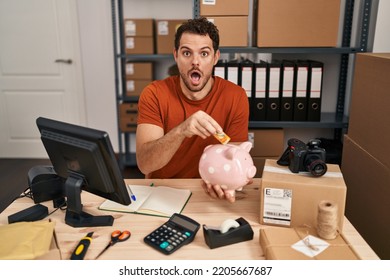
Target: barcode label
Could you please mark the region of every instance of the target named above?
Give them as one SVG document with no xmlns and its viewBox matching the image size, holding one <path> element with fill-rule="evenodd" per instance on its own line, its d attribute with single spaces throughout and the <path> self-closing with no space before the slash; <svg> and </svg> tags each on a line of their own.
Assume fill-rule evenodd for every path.
<svg viewBox="0 0 390 280">
<path fill-rule="evenodd" d="M 267 188 L 264 189 L 263 220 L 265 223 L 283 225 L 290 225 L 291 221 L 291 216 L 292 198 L 293 194 L 291 189 Z"/>
</svg>

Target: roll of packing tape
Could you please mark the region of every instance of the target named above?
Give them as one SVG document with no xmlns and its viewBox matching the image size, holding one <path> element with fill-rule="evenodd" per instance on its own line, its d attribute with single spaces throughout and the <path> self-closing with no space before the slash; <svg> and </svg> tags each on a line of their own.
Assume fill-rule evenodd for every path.
<svg viewBox="0 0 390 280">
<path fill-rule="evenodd" d="M 228 219 L 222 223 L 220 227 L 220 231 L 222 234 L 227 232 L 231 229 L 239 227 L 240 225 L 236 220 Z"/>
<path fill-rule="evenodd" d="M 334 202 L 325 200 L 320 202 L 318 206 L 317 225 L 317 232 L 320 238 L 331 240 L 336 238 L 338 233 L 338 206 Z"/>
</svg>

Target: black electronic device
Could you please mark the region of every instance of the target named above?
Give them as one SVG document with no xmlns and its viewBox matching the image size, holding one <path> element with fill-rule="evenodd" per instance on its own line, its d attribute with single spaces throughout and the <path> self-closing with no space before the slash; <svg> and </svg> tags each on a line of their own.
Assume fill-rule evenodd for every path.
<svg viewBox="0 0 390 280">
<path fill-rule="evenodd" d="M 309 172 L 314 176 L 318 177 L 323 175 L 327 172 L 326 157 L 326 150 L 318 146 L 320 145 L 320 139 L 312 139 L 306 144 L 302 141 L 295 138 L 288 139 L 288 145 L 285 151 L 282 155 L 277 162 L 279 165 L 288 166 L 293 173 L 297 173 L 301 171 L 305 171 Z"/>
<path fill-rule="evenodd" d="M 84 190 L 99 196 L 128 206 L 131 202 L 129 194 L 121 174 L 108 134 L 103 131 L 71 124 L 41 117 L 35 121 L 41 134 L 41 139 L 53 166 L 54 171 L 52 173 L 49 167 L 36 170 L 34 174 L 30 174 L 33 178 L 37 177 L 40 184 L 44 188 L 37 188 L 38 195 L 34 194 L 34 188 L 32 188 L 32 192 L 36 199 L 43 200 L 57 199 L 61 195 L 66 198 L 66 203 L 67 207 L 65 219 L 66 224 L 75 227 L 110 226 L 113 224 L 113 217 L 109 215 L 101 216 L 94 216 L 83 211 L 83 206 L 81 200 L 81 191 Z M 54 180 L 54 185 L 48 182 L 57 176 L 62 179 L 61 190 L 58 190 L 58 180 Z M 57 189 L 56 191 L 51 191 L 50 187 Z M 48 179 L 43 181 L 42 178 Z"/>
<path fill-rule="evenodd" d="M 48 209 L 45 205 L 37 204 L 30 207 L 16 213 L 9 216 L 8 217 L 8 222 L 9 224 L 17 222 L 23 222 L 21 221 L 30 222 L 40 220 L 48 216 Z"/>
<path fill-rule="evenodd" d="M 35 203 L 38 203 L 51 200 L 55 201 L 64 197 L 64 190 L 63 186 L 64 182 L 64 179 L 57 175 L 57 174 L 52 166 L 33 166 L 28 172 L 28 185 L 33 195 L 33 199 Z"/>
<path fill-rule="evenodd" d="M 187 216 L 180 214 L 176 213 L 171 216 L 169 220 L 153 231 L 144 238 L 144 242 L 154 248 L 163 253 L 167 255 L 172 253 L 176 251 L 184 245 L 192 242 L 194 238 L 200 227 L 200 224 Z"/>
</svg>

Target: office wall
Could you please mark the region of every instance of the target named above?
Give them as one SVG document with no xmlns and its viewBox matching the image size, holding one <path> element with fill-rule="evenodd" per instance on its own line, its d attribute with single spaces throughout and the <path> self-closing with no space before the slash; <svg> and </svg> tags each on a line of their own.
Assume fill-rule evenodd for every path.
<svg viewBox="0 0 390 280">
<path fill-rule="evenodd" d="M 373 47 L 373 52 L 390 52 L 390 41 L 388 33 L 390 29 L 390 18 L 388 14 L 390 10 L 390 1 L 386 0 L 380 0 L 379 3 L 377 17 L 375 32 L 375 37 Z"/>
<path fill-rule="evenodd" d="M 111 1 L 103 0 L 85 0 L 81 1 L 77 1 L 80 33 L 80 40 L 85 96 L 85 104 L 87 126 L 107 131 L 109 134 L 115 151 L 118 151 L 118 143 L 116 119 L 115 86 L 113 48 L 111 16 Z"/>
</svg>

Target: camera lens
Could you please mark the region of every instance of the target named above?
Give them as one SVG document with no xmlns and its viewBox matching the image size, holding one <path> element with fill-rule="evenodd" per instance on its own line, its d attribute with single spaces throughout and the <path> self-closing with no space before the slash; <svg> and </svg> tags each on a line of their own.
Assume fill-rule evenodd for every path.
<svg viewBox="0 0 390 280">
<path fill-rule="evenodd" d="M 317 177 L 321 176 L 325 174 L 327 170 L 327 166 L 325 162 L 319 159 L 318 159 L 311 161 L 307 166 L 307 171 L 309 171 L 312 175 Z"/>
</svg>

